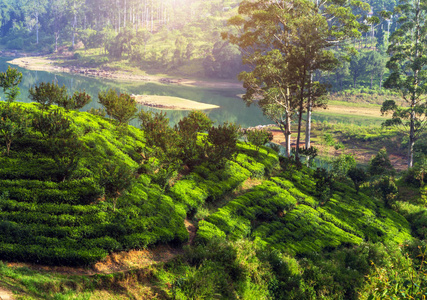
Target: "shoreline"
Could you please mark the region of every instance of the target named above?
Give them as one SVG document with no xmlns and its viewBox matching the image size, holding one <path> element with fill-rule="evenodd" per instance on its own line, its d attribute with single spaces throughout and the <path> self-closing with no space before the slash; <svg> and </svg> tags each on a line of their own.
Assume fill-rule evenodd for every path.
<svg viewBox="0 0 427 300">
<path fill-rule="evenodd" d="M 63 57 L 34 56 L 20 56 L 7 61 L 7 63 L 30 70 L 39 71 L 45 71 L 55 73 L 61 73 L 76 74 L 82 76 L 119 81 L 148 82 L 153 82 L 163 84 L 175 84 L 185 86 L 222 89 L 243 89 L 242 82 L 218 81 L 211 81 L 177 77 L 168 77 L 152 75 L 147 75 L 133 74 L 127 71 L 119 70 L 115 70 L 108 68 L 90 68 L 66 63 L 60 64 L 56 61 L 59 59 L 67 59 Z"/>
</svg>

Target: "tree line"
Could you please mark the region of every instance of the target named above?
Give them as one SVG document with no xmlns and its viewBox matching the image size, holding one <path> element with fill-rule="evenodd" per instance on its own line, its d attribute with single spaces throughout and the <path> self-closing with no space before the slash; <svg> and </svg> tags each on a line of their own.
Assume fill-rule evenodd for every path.
<svg viewBox="0 0 427 300">
<path fill-rule="evenodd" d="M 285 135 L 287 156 L 291 155 L 291 137 L 294 121 L 297 128 L 297 137 L 294 157 L 299 160 L 299 154 L 310 149 L 311 112 L 314 107 L 326 107 L 328 83 L 313 77 L 314 73 L 335 72 L 338 80 L 342 77 L 347 63 L 355 87 L 357 78 L 365 72 L 369 74 L 371 85 L 375 76 L 379 75 L 381 86 L 385 65 L 391 71 L 383 86 L 398 93 L 407 104 L 399 107 L 394 100 L 385 101 L 380 112 L 384 114 L 391 113 L 393 118 L 385 122 L 383 126 L 394 126 L 401 127 L 404 133 L 408 135 L 408 167 L 413 167 L 413 145 L 427 125 L 427 104 L 426 99 L 427 83 L 425 50 L 427 46 L 426 31 L 427 0 L 401 0 L 394 10 L 394 14 L 398 19 L 397 28 L 386 41 L 387 52 L 390 56 L 386 65 L 384 58 L 375 51 L 368 53 L 361 51 L 351 41 L 362 37 L 362 32 L 367 32 L 382 21 L 377 17 L 367 17 L 361 23 L 361 15 L 357 12 L 370 10 L 368 3 L 361 1 L 315 1 L 301 0 L 272 2 L 265 0 L 243 1 L 239 8 L 239 14 L 228 21 L 236 27 L 236 33 L 225 33 L 224 37 L 240 47 L 243 53 L 243 62 L 251 67 L 250 71 L 240 73 L 239 77 L 243 82 L 246 92 L 243 98 L 249 105 L 256 100 L 265 115 L 275 122 Z M 303 113 L 305 116 L 305 148 L 300 147 L 302 132 Z M 386 20 L 391 18 L 391 12 L 381 12 L 381 17 Z"/>
</svg>

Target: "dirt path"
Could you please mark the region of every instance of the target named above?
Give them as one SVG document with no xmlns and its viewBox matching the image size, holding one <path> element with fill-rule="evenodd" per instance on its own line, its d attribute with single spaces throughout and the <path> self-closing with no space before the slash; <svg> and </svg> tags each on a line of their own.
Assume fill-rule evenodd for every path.
<svg viewBox="0 0 427 300">
<path fill-rule="evenodd" d="M 103 260 L 88 268 L 79 268 L 59 266 L 48 266 L 26 263 L 8 263 L 7 267 L 27 267 L 33 270 L 39 271 L 52 272 L 67 275 L 83 275 L 90 276 L 98 274 L 109 274 L 119 272 L 124 272 L 136 269 L 140 269 L 151 265 L 163 262 L 167 262 L 184 253 L 183 247 L 177 247 L 175 248 L 168 245 L 160 245 L 153 248 L 142 250 L 134 250 L 115 253 L 110 254 Z M 189 239 L 186 245 L 190 245 L 193 243 L 196 233 L 196 228 L 194 224 L 186 218 L 184 222 L 186 228 L 189 233 Z"/>
<path fill-rule="evenodd" d="M 6 290 L 1 287 L 0 288 L 0 300 L 13 300 L 14 298 L 12 293 Z"/>
</svg>

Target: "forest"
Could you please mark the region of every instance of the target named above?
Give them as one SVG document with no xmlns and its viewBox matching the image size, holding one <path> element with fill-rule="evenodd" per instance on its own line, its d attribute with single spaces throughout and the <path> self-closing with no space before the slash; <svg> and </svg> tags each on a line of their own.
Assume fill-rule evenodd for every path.
<svg viewBox="0 0 427 300">
<path fill-rule="evenodd" d="M 117 87 L 99 91 L 95 97 L 84 90 L 70 90 L 56 82 L 36 82 L 26 91 L 22 91 L 23 69 L 10 65 L 0 72 L 0 87 L 4 93 L 0 105 L 0 299 L 399 299 L 425 299 L 427 295 L 426 239 L 427 215 L 427 56 L 427 0 L 384 1 L 310 0 L 231 0 L 139 0 L 0 0 L 1 20 L 0 48 L 4 55 L 40 58 L 64 68 L 125 71 L 134 74 L 164 76 L 170 82 L 187 76 L 215 84 L 241 81 L 244 93 L 234 100 L 259 109 L 273 125 L 244 128 L 234 121 L 213 122 L 208 111 L 191 110 L 173 124 L 165 111 L 139 106 L 136 96 Z M 320 121 L 313 118 L 332 105 L 356 111 L 360 108 L 374 108 L 382 124 L 360 124 Z M 178 84 L 168 83 L 165 88 L 178 90 Z M 29 101 L 18 101 L 24 92 Z"/>
</svg>

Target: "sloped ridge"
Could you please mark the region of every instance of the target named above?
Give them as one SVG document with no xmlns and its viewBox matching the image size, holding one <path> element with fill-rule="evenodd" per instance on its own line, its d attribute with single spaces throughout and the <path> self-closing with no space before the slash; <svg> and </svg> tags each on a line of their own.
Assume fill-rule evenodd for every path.
<svg viewBox="0 0 427 300">
<path fill-rule="evenodd" d="M 0 258 L 9 261 L 23 261 L 51 265 L 66 265 L 71 266 L 90 265 L 105 258 L 109 253 L 134 249 L 143 249 L 149 246 L 168 243 L 181 244 L 187 241 L 189 236 L 184 224 L 187 212 L 196 209 L 205 202 L 217 199 L 236 188 L 249 177 L 263 176 L 278 165 L 278 156 L 270 149 L 255 151 L 253 146 L 240 144 L 240 157 L 255 156 L 244 163 L 229 161 L 222 167 L 206 164 L 200 166 L 177 182 L 168 190 L 152 181 L 152 176 L 138 173 L 126 193 L 120 193 L 115 204 L 113 199 L 105 199 L 104 193 L 105 189 L 101 178 L 106 166 L 118 163 L 128 169 L 137 170 L 141 166 L 145 144 L 144 132 L 134 127 L 118 128 L 113 121 L 84 112 L 66 111 L 60 108 L 55 108 L 72 121 L 73 132 L 77 135 L 82 148 L 71 174 L 64 176 L 64 170 L 59 167 L 62 162 L 49 147 L 48 139 L 39 132 L 31 131 L 22 138 L 14 142 L 10 156 L 0 156 Z M 33 104 L 22 104 L 29 113 L 39 113 L 38 107 Z"/>
<path fill-rule="evenodd" d="M 344 185 L 337 184 L 337 188 L 330 200 L 322 205 L 313 195 L 307 195 L 306 191 L 314 191 L 315 184 L 312 179 L 310 169 L 290 174 L 283 174 L 279 177 L 273 177 L 230 202 L 224 207 L 208 217 L 206 221 L 201 222 L 197 240 L 204 242 L 215 237 L 227 237 L 235 240 L 245 237 L 256 238 L 277 249 L 293 254 L 301 254 L 320 251 L 324 249 L 336 248 L 341 245 L 358 244 L 365 240 L 376 242 L 393 241 L 399 243 L 412 239 L 408 222 L 399 214 L 384 207 L 382 203 L 377 202 L 362 194 L 358 194 L 352 189 Z"/>
</svg>

